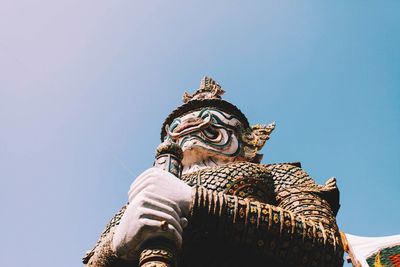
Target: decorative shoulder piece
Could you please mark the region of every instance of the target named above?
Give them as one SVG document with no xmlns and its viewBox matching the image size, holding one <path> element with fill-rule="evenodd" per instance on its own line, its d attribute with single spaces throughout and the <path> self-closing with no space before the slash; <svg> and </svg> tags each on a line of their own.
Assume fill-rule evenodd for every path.
<svg viewBox="0 0 400 267">
<path fill-rule="evenodd" d="M 183 102 L 186 103 L 192 100 L 201 99 L 221 99 L 221 97 L 225 92 L 218 83 L 211 78 L 206 76 L 205 75 L 201 81 L 199 89 L 195 90 L 197 91 L 191 95 L 189 93 L 185 92 L 183 96 Z"/>
</svg>

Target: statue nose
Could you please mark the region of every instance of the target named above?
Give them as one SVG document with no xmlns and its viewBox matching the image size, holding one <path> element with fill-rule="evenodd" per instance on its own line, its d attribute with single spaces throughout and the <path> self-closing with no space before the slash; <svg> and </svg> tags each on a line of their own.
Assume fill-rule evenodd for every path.
<svg viewBox="0 0 400 267">
<path fill-rule="evenodd" d="M 183 121 L 180 125 L 175 128 L 173 132 L 176 133 L 182 133 L 186 130 L 189 129 L 193 129 L 197 128 L 202 124 L 204 124 L 204 120 L 201 118 L 188 118 L 187 120 Z"/>
<path fill-rule="evenodd" d="M 176 128 L 171 131 L 168 128 L 168 124 L 166 127 L 166 131 L 169 137 L 176 140 L 177 139 L 190 133 L 198 131 L 209 126 L 211 122 L 211 116 L 209 112 L 207 112 L 203 118 L 199 117 L 190 117 L 182 121 L 181 122 Z"/>
</svg>

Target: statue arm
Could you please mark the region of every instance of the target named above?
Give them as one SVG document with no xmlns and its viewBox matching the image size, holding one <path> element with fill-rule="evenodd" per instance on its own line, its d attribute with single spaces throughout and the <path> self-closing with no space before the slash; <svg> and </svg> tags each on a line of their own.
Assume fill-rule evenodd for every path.
<svg viewBox="0 0 400 267">
<path fill-rule="evenodd" d="M 260 253 L 277 258 L 277 260 L 287 265 L 300 266 L 312 266 L 313 261 L 318 262 L 318 266 L 342 266 L 343 249 L 340 240 L 340 236 L 336 226 L 324 223 L 305 214 L 302 215 L 288 209 L 256 201 L 251 201 L 246 199 L 209 190 L 202 187 L 197 187 L 194 194 L 192 212 L 189 222 L 197 228 L 218 236 L 226 242 L 232 242 L 249 247 Z M 317 195 L 311 197 L 318 200 Z M 320 197 L 318 201 L 323 201 Z"/>
<path fill-rule="evenodd" d="M 117 225 L 118 225 L 128 205 L 124 205 L 113 217 L 107 225 L 101 235 L 98 241 L 92 250 L 88 251 L 82 260 L 85 267 L 133 267 L 132 262 L 124 260 L 117 256 L 115 252 L 111 249 L 112 238 Z"/>
</svg>

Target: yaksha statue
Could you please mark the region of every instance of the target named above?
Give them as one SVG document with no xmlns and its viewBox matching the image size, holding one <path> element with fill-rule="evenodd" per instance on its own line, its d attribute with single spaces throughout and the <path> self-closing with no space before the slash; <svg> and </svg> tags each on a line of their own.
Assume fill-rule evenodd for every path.
<svg viewBox="0 0 400 267">
<path fill-rule="evenodd" d="M 135 179 L 130 188 L 128 203 L 112 218 L 95 246 L 83 259 L 85 266 L 98 267 L 172 266 L 187 267 L 229 266 L 233 267 L 262 266 L 343 266 L 343 248 L 335 217 L 339 208 L 339 192 L 334 178 L 329 179 L 324 186 L 319 185 L 303 170 L 298 162 L 290 163 L 260 164 L 262 155 L 258 153 L 270 136 L 276 124 L 250 126 L 246 117 L 236 106 L 222 99 L 223 89 L 212 79 L 204 77 L 199 88 L 193 95 L 184 93 L 184 104 L 176 109 L 166 118 L 161 130 L 161 144 L 157 151 L 155 166 L 145 171 Z"/>
</svg>

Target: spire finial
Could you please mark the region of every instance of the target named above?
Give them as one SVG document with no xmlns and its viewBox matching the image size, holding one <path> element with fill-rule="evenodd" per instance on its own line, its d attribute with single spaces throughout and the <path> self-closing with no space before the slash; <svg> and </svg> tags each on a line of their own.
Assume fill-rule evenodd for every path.
<svg viewBox="0 0 400 267">
<path fill-rule="evenodd" d="M 201 81 L 199 89 L 195 90 L 197 91 L 191 95 L 189 93 L 185 92 L 183 96 L 183 102 L 186 103 L 192 100 L 199 99 L 221 99 L 221 97 L 225 92 L 219 84 L 211 78 L 206 76 L 204 76 Z"/>
</svg>

